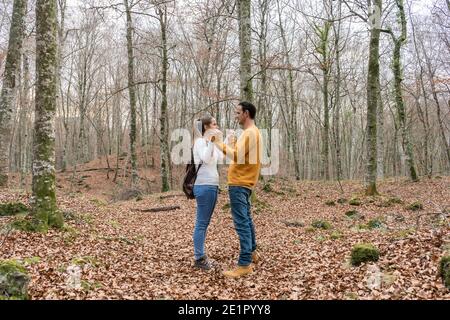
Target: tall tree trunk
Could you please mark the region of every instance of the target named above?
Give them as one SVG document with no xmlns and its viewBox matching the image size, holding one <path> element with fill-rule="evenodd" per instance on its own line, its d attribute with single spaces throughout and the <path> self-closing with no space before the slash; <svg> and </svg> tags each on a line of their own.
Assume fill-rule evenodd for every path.
<svg viewBox="0 0 450 320">
<path fill-rule="evenodd" d="M 56 0 L 37 0 L 36 7 L 36 70 L 37 78 L 36 87 L 34 139 L 33 148 L 33 173 L 32 196 L 32 212 L 35 224 L 35 230 L 46 231 L 48 227 L 63 227 L 63 213 L 57 209 L 56 201 L 55 172 L 55 141 L 54 122 L 57 100 L 57 79 L 56 75 L 57 55 L 57 35 Z"/>
<path fill-rule="evenodd" d="M 429 148 L 430 142 L 430 132 L 431 132 L 429 120 L 428 99 L 426 94 L 424 81 L 423 76 L 423 69 L 420 65 L 420 88 L 417 92 L 422 92 L 424 99 L 424 112 L 422 112 L 419 104 L 418 103 L 419 109 L 419 114 L 422 114 L 422 121 L 424 128 L 425 133 L 424 137 L 425 161 L 425 170 L 428 177 L 431 178 L 433 171 L 433 158 L 429 151 L 430 147 Z"/>
<path fill-rule="evenodd" d="M 378 79 L 378 87 L 377 92 L 378 96 L 377 119 L 377 179 L 384 179 L 384 112 L 382 100 L 381 91 L 380 79 Z"/>
<path fill-rule="evenodd" d="M 139 180 L 137 167 L 136 142 L 136 98 L 134 74 L 134 66 L 133 43 L 133 30 L 132 19 L 129 5 L 128 0 L 124 0 L 125 7 L 126 11 L 127 27 L 127 36 L 126 34 L 127 42 L 128 70 L 128 87 L 130 103 L 130 131 L 129 135 L 130 141 L 130 154 L 131 166 L 132 188 L 137 187 Z"/>
<path fill-rule="evenodd" d="M 25 184 L 25 180 L 27 171 L 28 155 L 28 115 L 30 103 L 30 78 L 31 80 L 29 64 L 28 52 L 23 53 L 23 90 L 19 122 L 20 124 L 20 134 L 22 142 L 21 146 L 20 169 L 20 188 L 24 188 Z"/>
<path fill-rule="evenodd" d="M 84 50 L 80 63 L 80 74 L 77 85 L 78 92 L 79 98 L 79 110 L 80 114 L 78 140 L 77 151 L 76 158 L 77 160 L 73 168 L 73 178 L 76 174 L 76 164 L 81 163 L 86 163 L 88 160 L 88 143 L 86 133 L 85 119 L 86 115 L 87 103 L 87 87 L 88 67 L 88 62 L 89 58 L 86 56 L 90 54 Z M 88 40 L 86 40 L 86 46 L 88 46 Z"/>
<path fill-rule="evenodd" d="M 325 180 L 329 180 L 329 130 L 330 126 L 329 125 L 330 121 L 329 119 L 328 84 L 329 84 L 328 80 L 328 76 L 325 71 L 323 74 L 323 99 L 324 115 L 324 119 L 322 135 L 322 141 L 321 160 L 322 164 L 321 169 L 321 178 Z"/>
<path fill-rule="evenodd" d="M 393 62 L 392 66 L 394 75 L 394 81 L 395 99 L 402 139 L 401 142 L 403 152 L 405 156 L 405 161 L 409 178 L 413 181 L 419 181 L 415 167 L 411 143 L 406 123 L 406 112 L 401 87 L 402 81 L 401 48 L 406 41 L 407 35 L 407 29 L 404 9 L 403 0 L 396 0 L 396 4 L 399 11 L 399 18 L 401 26 L 401 36 L 397 38 L 391 33 L 394 41 Z"/>
<path fill-rule="evenodd" d="M 296 180 L 300 180 L 300 170 L 299 151 L 297 137 L 298 137 L 297 124 L 297 105 L 295 97 L 294 86 L 294 81 L 293 70 L 292 72 L 291 67 L 288 44 L 285 31 L 283 26 L 282 19 L 282 13 L 280 9 L 279 1 L 277 1 L 278 12 L 279 20 L 279 25 L 283 46 L 284 53 L 285 57 L 285 63 L 288 68 L 287 74 L 288 78 L 288 91 L 289 99 L 290 100 L 286 99 L 287 105 L 287 114 L 289 115 L 289 119 L 286 119 L 286 125 L 288 132 L 288 150 L 291 150 L 293 157 L 295 174 Z"/>
<path fill-rule="evenodd" d="M 320 175 L 322 179 L 329 180 L 329 140 L 330 123 L 329 102 L 329 82 L 330 68 L 329 45 L 329 34 L 332 23 L 329 21 L 325 21 L 322 29 L 320 26 L 315 26 L 315 31 L 320 43 L 316 46 L 316 50 L 319 55 L 318 59 L 320 64 L 320 68 L 322 72 L 322 87 L 323 109 L 324 115 L 323 117 L 321 153 L 321 162 Z"/>
<path fill-rule="evenodd" d="M 423 39 L 420 42 L 425 60 L 427 71 L 428 79 L 430 83 L 433 99 L 436 105 L 437 116 L 439 127 L 439 131 L 444 147 L 444 151 L 447 158 L 447 170 L 450 170 L 450 145 L 447 140 L 445 133 L 445 129 L 443 124 L 441 110 L 441 105 L 437 93 L 434 76 L 435 76 L 435 70 L 433 70 L 432 64 L 431 60 L 424 47 Z"/>
<path fill-rule="evenodd" d="M 9 146 L 11 135 L 12 116 L 16 98 L 18 85 L 17 76 L 20 64 L 25 27 L 24 25 L 27 5 L 27 0 L 14 0 L 9 38 L 8 49 L 6 58 L 3 85 L 0 98 L 0 187 L 7 187 L 8 183 L 9 161 Z"/>
<path fill-rule="evenodd" d="M 161 31 L 162 49 L 162 86 L 161 90 L 162 95 L 160 115 L 160 148 L 161 170 L 162 188 L 162 192 L 170 191 L 170 162 L 168 132 L 168 113 L 167 90 L 168 57 L 167 40 L 167 9 L 164 5 L 163 8 L 158 8 Z"/>
<path fill-rule="evenodd" d="M 434 82 L 434 78 L 432 75 L 430 81 L 431 82 L 432 92 L 433 98 L 436 104 L 437 110 L 437 116 L 439 125 L 440 133 L 444 145 L 445 151 L 445 153 L 447 157 L 447 170 L 450 171 L 450 145 L 447 140 L 443 123 L 441 111 L 441 107 Z"/>
<path fill-rule="evenodd" d="M 366 195 L 374 195 L 378 194 L 376 185 L 377 171 L 377 118 L 378 96 L 379 70 L 380 29 L 380 26 L 373 23 L 370 32 L 369 59 L 368 67 L 367 94 L 367 119 L 366 142 L 366 157 L 365 190 Z M 378 8 L 381 14 L 382 0 L 373 0 L 374 4 Z"/>
<path fill-rule="evenodd" d="M 62 119 L 64 131 L 63 139 L 62 144 L 62 157 L 61 170 L 62 172 L 66 171 L 68 162 L 67 159 L 68 156 L 67 151 L 69 136 L 69 130 L 66 116 L 65 115 L 64 102 L 64 98 L 62 90 L 61 74 L 63 53 L 62 51 L 64 47 L 65 38 L 64 36 L 65 24 L 65 20 L 66 4 L 67 0 L 58 0 L 59 16 L 60 18 L 58 26 L 58 49 L 57 72 L 57 81 L 59 96 L 60 106 L 63 113 L 63 117 Z"/>
<path fill-rule="evenodd" d="M 419 118 L 422 123 L 424 128 L 425 134 L 423 138 L 425 156 L 424 154 L 425 161 L 424 162 L 425 172 L 428 177 L 431 178 L 433 170 L 433 160 L 432 156 L 429 151 L 430 125 L 429 120 L 428 99 L 425 88 L 424 75 L 424 68 L 422 64 L 422 60 L 420 56 L 418 45 L 416 37 L 415 25 L 411 16 L 411 11 L 410 16 L 412 34 L 414 45 L 415 51 L 417 56 L 417 60 L 420 71 L 419 72 L 419 80 L 417 83 L 417 94 L 416 105 L 418 110 Z M 421 93 L 422 93 L 424 101 L 424 111 L 420 106 L 419 98 Z"/>
<path fill-rule="evenodd" d="M 270 108 L 268 101 L 268 90 L 267 67 L 267 29 L 269 8 L 268 5 L 268 0 L 263 0 L 258 4 L 261 8 L 261 17 L 260 24 L 258 49 L 259 59 L 259 69 L 261 85 L 261 93 L 258 98 L 258 106 L 261 111 L 263 127 L 268 130 L 268 141 L 267 145 L 270 146 L 271 144 L 272 115 L 272 108 Z M 270 148 L 267 148 L 267 156 L 270 156 Z"/>
<path fill-rule="evenodd" d="M 252 56 L 251 41 L 251 0 L 239 0 L 238 3 L 239 36 L 240 58 L 240 91 L 241 99 L 251 102 L 253 101 L 253 90 L 251 76 L 251 60 Z"/>
<path fill-rule="evenodd" d="M 340 124 L 341 100 L 341 66 L 340 57 L 342 48 L 340 48 L 341 21 L 342 16 L 341 3 L 342 2 L 338 2 L 338 17 L 339 21 L 337 27 L 333 22 L 333 28 L 335 40 L 334 41 L 336 53 L 335 59 L 336 63 L 336 73 L 334 85 L 335 89 L 335 107 L 334 114 L 335 142 L 336 164 L 336 176 L 338 181 L 342 180 L 342 164 L 341 147 Z"/>
</svg>

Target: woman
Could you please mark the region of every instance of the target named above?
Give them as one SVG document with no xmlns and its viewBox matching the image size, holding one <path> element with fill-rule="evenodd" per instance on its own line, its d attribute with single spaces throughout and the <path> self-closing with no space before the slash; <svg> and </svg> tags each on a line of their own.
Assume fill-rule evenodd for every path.
<svg viewBox="0 0 450 320">
<path fill-rule="evenodd" d="M 219 177 L 217 167 L 217 162 L 224 156 L 215 148 L 214 143 L 210 142 L 209 132 L 219 128 L 216 121 L 212 116 L 204 116 L 203 118 L 196 120 L 194 128 L 196 138 L 193 149 L 194 161 L 196 165 L 201 165 L 197 175 L 193 190 L 197 205 L 196 214 L 196 221 L 193 235 L 194 249 L 195 267 L 206 270 L 212 269 L 212 263 L 205 254 L 205 240 L 208 226 L 210 222 L 217 200 L 219 181 Z"/>
</svg>

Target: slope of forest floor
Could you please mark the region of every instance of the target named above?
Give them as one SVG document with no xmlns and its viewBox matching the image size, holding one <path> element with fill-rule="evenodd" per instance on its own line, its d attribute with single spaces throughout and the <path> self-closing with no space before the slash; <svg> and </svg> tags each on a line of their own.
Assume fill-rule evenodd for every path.
<svg viewBox="0 0 450 320">
<path fill-rule="evenodd" d="M 110 203 L 88 191 L 77 193 L 58 192 L 58 202 L 66 217 L 66 231 L 51 230 L 46 235 L 16 231 L 6 232 L 6 227 L 13 217 L 0 217 L 0 259 L 18 259 L 24 262 L 31 277 L 29 291 L 32 299 L 450 299 L 450 290 L 445 288 L 438 274 L 439 259 L 449 250 L 448 210 L 450 205 L 450 177 L 438 177 L 413 183 L 402 180 L 386 180 L 379 184 L 380 197 L 365 197 L 360 194 L 362 188 L 360 182 L 342 182 L 343 194 L 337 183 L 278 180 L 264 186 L 260 183 L 253 206 L 258 244 L 263 260 L 256 266 L 253 274 L 237 280 L 224 278 L 219 270 L 206 272 L 193 269 L 192 233 L 195 217 L 195 201 L 189 201 L 177 193 L 144 195 L 141 201 L 134 200 Z M 226 269 L 235 266 L 239 245 L 229 210 L 226 188 L 222 188 L 208 233 L 206 245 L 209 257 L 217 261 L 221 268 Z M 380 261 L 353 267 L 349 262 L 352 246 L 362 242 L 373 243 L 380 251 Z M 76 264 L 81 268 L 81 289 L 67 286 L 67 267 Z M 21 191 L 0 192 L 0 203 L 15 201 L 28 202 L 29 194 Z M 326 220 L 333 226 L 327 230 L 310 227 L 315 220 Z M 144 212 L 140 210 L 179 205 L 177 210 L 157 212 Z M 406 207 L 417 201 L 423 204 L 423 210 L 413 211 Z M 361 205 L 350 205 L 350 199 L 358 197 Z M 367 282 L 374 277 L 380 281 L 373 287 Z M 368 221 L 378 221 L 373 229 L 367 228 Z M 356 210 L 351 218 L 344 214 L 351 210 Z"/>
</svg>

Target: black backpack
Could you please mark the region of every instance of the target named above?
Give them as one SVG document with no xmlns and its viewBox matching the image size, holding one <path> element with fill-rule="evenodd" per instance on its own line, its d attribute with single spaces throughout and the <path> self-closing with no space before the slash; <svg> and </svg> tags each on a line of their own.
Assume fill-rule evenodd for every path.
<svg viewBox="0 0 450 320">
<path fill-rule="evenodd" d="M 197 176 L 197 174 L 202 164 L 200 163 L 197 169 L 194 160 L 193 150 L 191 147 L 191 162 L 186 165 L 186 170 L 185 175 L 183 179 L 183 186 L 182 184 L 183 191 L 188 199 L 195 199 L 194 192 L 193 194 L 193 189 Z"/>
</svg>

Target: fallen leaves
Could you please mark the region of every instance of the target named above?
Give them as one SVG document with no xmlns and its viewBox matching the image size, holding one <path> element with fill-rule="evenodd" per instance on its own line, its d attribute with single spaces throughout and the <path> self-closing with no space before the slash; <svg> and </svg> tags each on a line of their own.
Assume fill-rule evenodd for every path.
<svg viewBox="0 0 450 320">
<path fill-rule="evenodd" d="M 92 200 L 89 195 L 71 196 L 59 195 L 59 206 L 70 215 L 66 232 L 49 231 L 46 235 L 12 231 L 0 249 L 0 259 L 15 258 L 30 261 L 26 266 L 31 276 L 30 291 L 32 299 L 450 299 L 450 291 L 444 287 L 437 273 L 437 265 L 444 249 L 437 245 L 435 227 L 423 222 L 419 230 L 415 230 L 415 213 L 405 209 L 399 201 L 392 201 L 389 206 L 379 206 L 380 200 L 368 200 L 360 196 L 358 209 L 361 219 L 349 219 L 345 213 L 356 208 L 347 202 L 337 199 L 353 199 L 360 188 L 359 183 L 343 182 L 345 194 L 340 194 L 333 184 L 314 182 L 288 183 L 273 183 L 270 192 L 257 192 L 258 201 L 263 204 L 254 215 L 258 245 L 263 257 L 252 275 L 242 279 L 224 279 L 220 272 L 206 272 L 194 269 L 192 235 L 195 219 L 195 202 L 176 196 L 162 197 L 158 194 L 144 196 L 142 201 L 131 201 L 109 204 Z M 206 243 L 207 254 L 225 269 L 233 267 L 237 261 L 239 244 L 229 210 L 220 210 L 228 201 L 226 191 L 220 194 L 208 232 Z M 450 199 L 449 178 L 410 184 L 404 183 L 384 182 L 378 188 L 390 198 L 396 197 L 405 203 L 422 202 L 426 212 L 428 200 L 442 204 Z M 353 268 L 349 263 L 350 251 L 354 245 L 363 242 L 371 243 L 381 250 L 380 260 L 376 262 L 380 283 L 375 286 L 367 286 L 368 264 Z M 67 267 L 75 263 L 81 266 L 81 288 L 73 289 L 67 287 Z M 370 230 L 361 230 L 356 227 L 378 217 L 386 217 L 385 228 Z M 27 202 L 28 194 L 13 192 L 1 192 L 0 202 L 17 201 Z M 307 229 L 316 220 L 332 221 L 332 229 Z M 141 212 L 149 208 L 177 207 L 181 209 L 157 213 Z M 318 195 L 325 195 L 329 201 L 335 201 L 335 205 L 327 205 Z M 0 218 L 1 230 L 12 218 Z"/>
</svg>

